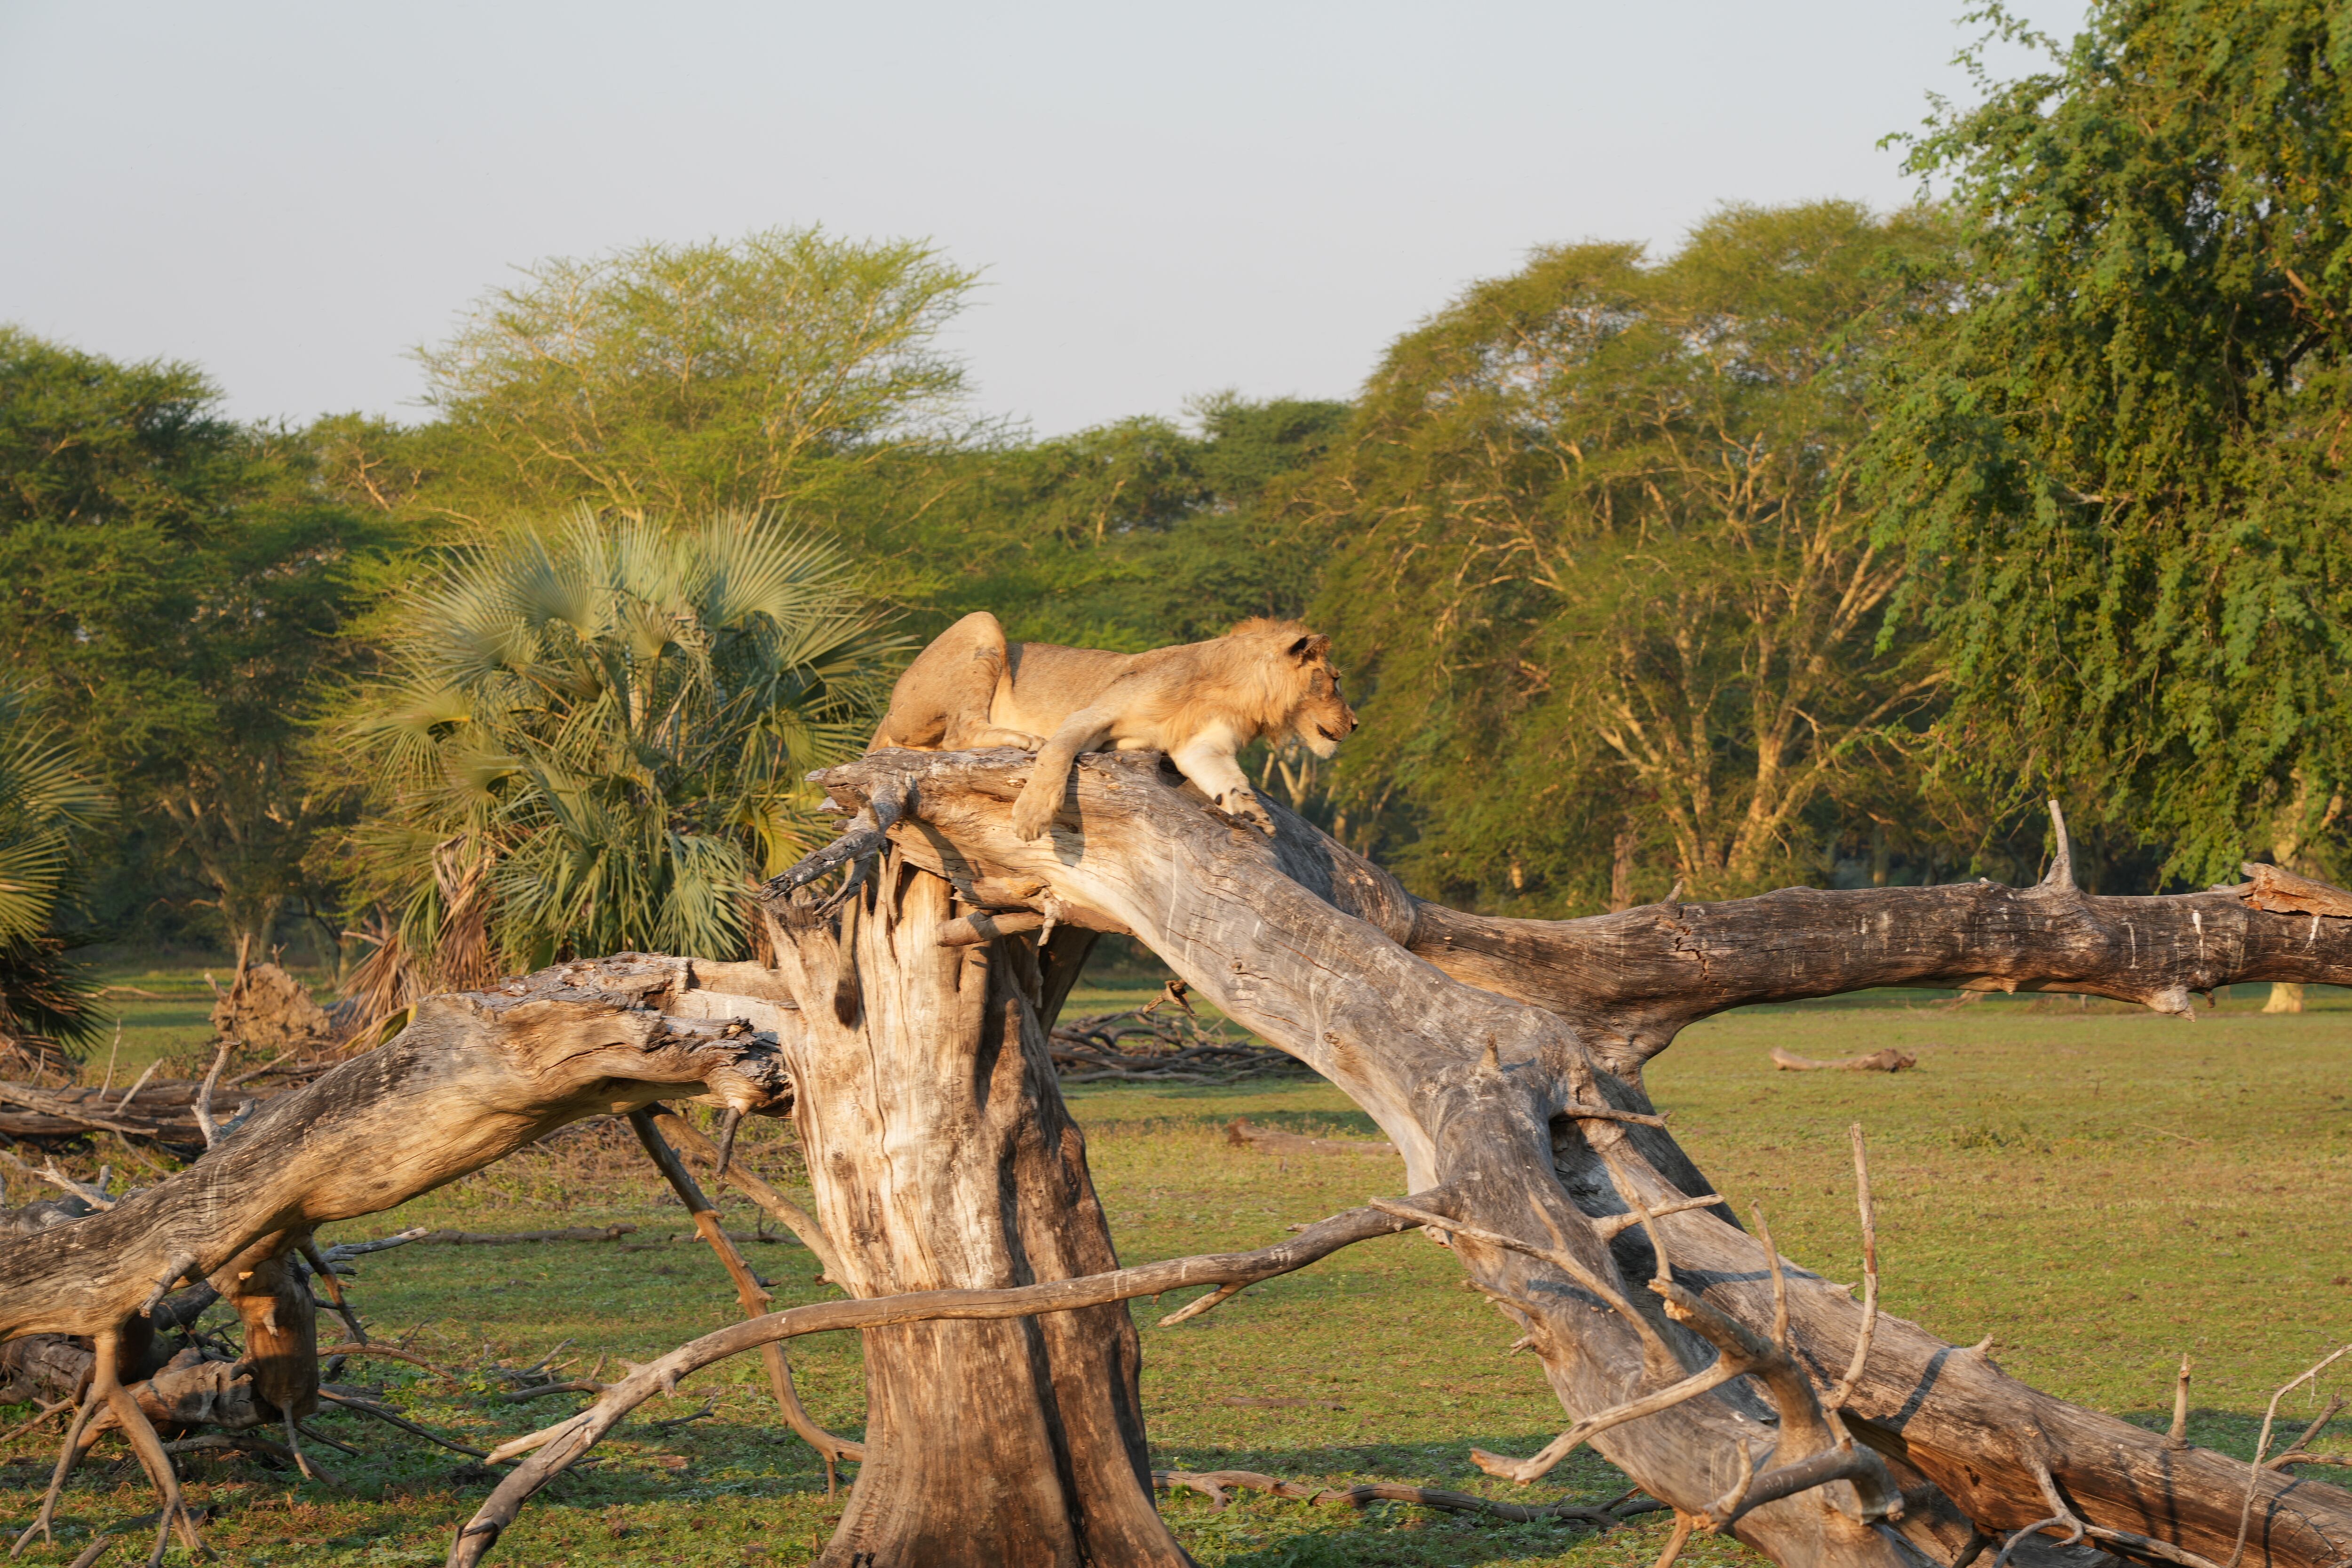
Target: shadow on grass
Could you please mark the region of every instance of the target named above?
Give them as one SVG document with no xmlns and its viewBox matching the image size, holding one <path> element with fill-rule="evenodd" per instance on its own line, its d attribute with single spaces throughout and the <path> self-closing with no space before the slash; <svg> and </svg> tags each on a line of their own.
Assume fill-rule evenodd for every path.
<svg viewBox="0 0 2352 1568">
<path fill-rule="evenodd" d="M 1360 1509 L 1236 1491 L 1229 1507 L 1219 1512 L 1200 1494 L 1162 1494 L 1162 1513 L 1190 1548 L 1220 1548 L 1219 1568 L 1433 1568 L 1506 1562 L 1601 1561 L 1582 1550 L 1626 1531 L 1636 1541 L 1663 1527 L 1665 1515 L 1640 1515 L 1605 1533 L 1576 1521 L 1512 1522 L 1486 1517 L 1448 1513 L 1402 1502 L 1376 1501 Z M 1338 1488 L 1363 1480 L 1402 1481 L 1535 1505 L 1563 1501 L 1600 1504 L 1625 1490 L 1624 1478 L 1593 1456 L 1577 1455 L 1565 1485 L 1511 1488 L 1479 1478 L 1431 1474 L 1424 1452 L 1402 1446 L 1366 1445 L 1279 1450 L 1257 1448 L 1187 1449 L 1187 1465 L 1197 1469 L 1249 1469 L 1307 1484 Z M 1508 1451 L 1530 1451 L 1552 1436 L 1548 1432 L 1478 1439 Z"/>
<path fill-rule="evenodd" d="M 2242 1462 L 2252 1462 L 2263 1422 L 2261 1410 L 2245 1412 L 2191 1407 L 2185 1432 L 2190 1446 L 2210 1449 Z M 2300 1389 L 2282 1403 L 2273 1430 L 2267 1456 L 2273 1458 L 2287 1449 L 2326 1406 L 2305 1404 Z M 2347 1410 L 2315 1438 L 2315 1449 L 2337 1452 L 2352 1441 L 2352 1410 Z M 2170 1431 L 2170 1409 L 2142 1408 L 2117 1412 L 2118 1418 L 2159 1434 Z M 2312 1467 L 2297 1471 L 2308 1479 L 2334 1485 L 2344 1471 L 2324 1467 Z"/>
<path fill-rule="evenodd" d="M 1292 1095 L 1303 1089 L 1322 1087 L 1326 1081 L 1318 1076 L 1301 1072 L 1227 1084 L 1150 1086 L 1150 1111 L 1126 1115 L 1120 1100 L 1133 1097 L 1136 1085 L 1065 1085 L 1063 1092 L 1081 1123 L 1093 1132 L 1118 1134 L 1146 1133 L 1159 1130 L 1196 1129 L 1220 1131 L 1237 1116 L 1247 1118 L 1254 1125 L 1307 1135 L 1381 1139 L 1384 1136 L 1370 1116 L 1355 1109 L 1289 1109 L 1256 1103 Z"/>
</svg>

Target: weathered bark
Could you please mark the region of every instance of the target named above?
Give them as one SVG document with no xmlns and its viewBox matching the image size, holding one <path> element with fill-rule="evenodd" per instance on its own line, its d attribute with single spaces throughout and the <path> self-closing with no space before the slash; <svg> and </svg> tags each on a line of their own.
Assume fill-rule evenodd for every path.
<svg viewBox="0 0 2352 1568">
<path fill-rule="evenodd" d="M 1107 1272 L 1118 1266 L 1085 1164 L 1083 1140 L 1059 1100 L 1045 1033 L 1092 934 L 1066 929 L 1049 939 L 1042 966 L 1030 939 L 941 945 L 955 913 L 947 882 L 887 855 L 866 878 L 847 928 L 858 1010 L 845 1022 L 835 1011 L 845 959 L 824 931 L 804 931 L 777 952 L 776 982 L 799 1001 L 805 1032 L 790 1052 L 802 1094 L 797 1116 L 822 1227 L 839 1246 L 842 1288 L 863 1299 L 949 1289 L 994 1289 Z M 979 1564 L 1181 1563 L 1189 1561 L 1157 1516 L 1141 1414 L 1139 1340 L 1123 1307 L 1104 1304 L 1049 1317 L 902 1324 L 866 1331 L 866 1458 L 823 1563 L 949 1563 Z"/>
<path fill-rule="evenodd" d="M 12 1138 L 42 1141 L 83 1137 L 100 1132 L 115 1132 L 128 1138 L 150 1141 L 189 1153 L 201 1152 L 205 1144 L 193 1110 L 202 1084 L 195 1081 L 140 1081 L 135 1096 L 121 1088 L 110 1095 L 94 1087 L 48 1087 L 0 1080 L 0 1131 Z M 232 1110 L 241 1100 L 268 1098 L 272 1091 L 242 1091 L 234 1099 L 222 1097 Z"/>
<path fill-rule="evenodd" d="M 1772 1318 L 1763 1254 L 1721 1207 L 1687 1209 L 1619 1229 L 1611 1218 L 1709 1193 L 1696 1167 L 1648 1113 L 1640 1068 L 1685 1023 L 1733 1005 L 1894 984 L 2079 989 L 2186 1013 L 2189 993 L 2242 979 L 2352 980 L 2352 922 L 2256 910 L 2230 890 L 2168 899 L 2088 899 L 2060 870 L 2042 886 L 1783 892 L 1725 904 L 1654 906 L 1577 922 L 1497 921 L 1418 904 L 1381 871 L 1287 815 L 1272 843 L 1219 822 L 1146 758 L 1086 758 L 1053 835 L 1030 844 L 1012 837 L 1004 807 L 1025 776 L 1026 758 L 879 753 L 824 776 L 842 805 L 895 797 L 900 853 L 941 870 L 976 907 L 1051 906 L 1063 921 L 1136 933 L 1214 1005 L 1338 1083 L 1403 1152 L 1412 1186 L 1435 1190 L 1464 1227 L 1543 1246 L 1575 1269 L 1462 1235 L 1454 1245 L 1474 1281 L 1527 1331 L 1567 1409 L 1588 1413 L 1685 1377 L 1712 1355 L 1630 1283 L 1654 1270 L 1653 1234 L 1671 1256 L 1674 1279 L 1752 1328 Z M 1733 1531 L 1780 1563 L 1856 1564 L 1950 1561 L 1972 1534 L 2013 1531 L 2071 1508 L 2101 1540 L 2182 1561 L 2230 1558 L 2247 1467 L 2040 1394 L 1910 1324 L 1882 1319 L 1875 1348 L 1844 1413 L 1912 1491 L 1900 1530 L 1858 1521 L 1842 1487 L 1799 1493 L 1746 1514 Z M 1603 1433 L 1594 1444 L 1654 1494 L 1689 1512 L 1702 1511 L 1732 1483 L 1742 1437 L 1769 1428 L 1775 1412 L 1740 1382 Z M 2244 1561 L 2322 1568 L 2352 1555 L 2352 1495 L 2269 1471 L 2256 1479 L 2255 1529 Z M 1840 1288 L 1790 1267 L 1789 1306 L 1800 1352 L 1830 1381 L 1853 1348 L 1860 1310 Z"/>
<path fill-rule="evenodd" d="M 797 1111 L 835 1280 L 856 1295 L 1025 1285 L 1117 1268 L 1079 1138 L 1055 1091 L 1045 1034 L 1095 936 L 1068 926 L 1047 941 L 941 947 L 949 889 L 939 879 L 889 863 L 846 921 L 847 950 L 829 924 L 803 922 L 779 948 L 777 969 L 635 955 L 551 969 L 488 994 L 434 997 L 395 1041 L 271 1102 L 184 1173 L 109 1210 L 0 1245 L 0 1336 L 138 1331 L 142 1307 L 165 1282 L 208 1276 L 246 1320 L 247 1361 L 191 1364 L 134 1391 L 152 1420 L 246 1426 L 312 1407 L 318 1382 L 310 1298 L 283 1259 L 320 1225 L 388 1207 L 501 1157 L 563 1122 L 593 1113 L 626 1113 L 682 1090 L 755 1112 Z M 869 1448 L 826 1562 L 1186 1563 L 1156 1513 L 1141 1419 L 1137 1336 L 1122 1307 L 1105 1303 L 1045 1319 L 889 1324 L 868 1334 Z"/>
<path fill-rule="evenodd" d="M 436 996 L 395 1040 L 266 1104 L 188 1169 L 99 1215 L 0 1244 L 0 1340 L 41 1331 L 90 1336 L 111 1330 L 183 1279 L 207 1279 L 230 1299 L 276 1289 L 257 1265 L 289 1254 L 320 1225 L 380 1211 L 487 1165 L 569 1121 L 599 1112 L 624 1113 L 667 1095 L 703 1093 L 746 1111 L 775 1113 L 790 1107 L 793 1088 L 775 1038 L 734 1026 L 667 1016 L 645 1002 L 690 991 L 695 968 L 689 960 L 626 955 L 547 971 L 492 994 Z M 744 1010 L 713 1007 L 726 1020 Z"/>
<path fill-rule="evenodd" d="M 1388 933 L 1458 980 L 1537 1005 L 1575 1025 L 1628 1078 L 1688 1024 L 1733 1007 L 1886 986 L 1957 987 L 1967 991 L 2067 991 L 2143 1004 L 2158 1012 L 2189 1016 L 2193 994 L 2233 983 L 2264 981 L 2342 983 L 2352 978 L 2352 920 L 2257 910 L 2233 888 L 2164 898 L 2095 897 L 2075 889 L 2062 860 L 2050 879 L 2019 890 L 1989 882 L 1837 891 L 1795 889 L 1717 904 L 1664 903 L 1582 920 L 1549 922 L 1477 916 L 1413 900 L 1410 923 Z"/>
</svg>

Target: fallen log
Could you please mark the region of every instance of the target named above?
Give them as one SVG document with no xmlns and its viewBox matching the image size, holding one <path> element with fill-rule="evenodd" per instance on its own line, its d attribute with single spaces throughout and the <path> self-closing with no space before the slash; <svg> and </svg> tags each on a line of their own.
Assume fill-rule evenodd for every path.
<svg viewBox="0 0 2352 1568">
<path fill-rule="evenodd" d="M 738 1322 L 597 1389 L 591 1408 L 503 1451 L 528 1458 L 452 1546 L 453 1563 L 477 1561 L 525 1499 L 638 1403 L 719 1359 L 824 1328 L 864 1332 L 869 1395 L 864 1464 L 824 1563 L 1183 1563 L 1153 1510 L 1129 1298 L 1191 1279 L 1218 1286 L 1162 1321 L 1181 1323 L 1302 1255 L 1118 1267 L 1056 1080 L 1048 1037 L 1097 931 L 1134 932 L 1224 1015 L 1341 1087 L 1391 1138 L 1414 1196 L 1317 1226 L 1318 1247 L 1416 1226 L 1444 1243 L 1536 1356 L 1575 1421 L 1536 1456 L 1479 1455 L 1491 1472 L 1529 1481 L 1588 1440 L 1678 1515 L 1675 1542 L 1717 1529 L 1787 1564 L 1900 1568 L 1993 1556 L 2015 1563 L 2144 1562 L 2333 1568 L 2352 1555 L 2352 1495 L 2278 1468 L 2256 1468 L 2048 1397 L 2004 1376 L 1987 1351 L 1952 1346 L 1790 1263 L 1736 1221 L 1650 1104 L 1641 1069 L 1686 1023 L 1728 1007 L 1888 984 L 2081 990 L 2181 1013 L 2193 992 L 2234 980 L 2352 982 L 2352 920 L 2254 908 L 2240 889 L 2144 900 L 2088 898 L 2072 886 L 2065 846 L 2042 885 L 1780 893 L 1718 905 L 1664 904 L 1578 922 L 1500 921 L 1432 907 L 1277 805 L 1276 837 L 1234 829 L 1144 755 L 1083 758 L 1046 838 L 1016 839 L 1007 816 L 1031 763 L 1021 753 L 881 753 L 822 776 L 851 830 L 768 889 L 772 969 L 634 955 L 551 970 L 481 995 L 429 999 L 394 1042 L 264 1106 L 187 1171 L 110 1209 L 0 1243 L 0 1331 L 93 1334 L 93 1393 L 149 1456 L 172 1522 L 178 1495 L 143 1404 L 112 1380 L 143 1308 L 194 1269 L 256 1323 L 293 1308 L 266 1268 L 318 1225 L 455 1178 L 572 1118 L 679 1093 L 795 1120 L 836 1280 L 853 1298 Z M 955 921 L 1027 910 L 1036 927 L 941 944 Z M 820 900 L 799 891 L 836 870 L 843 880 Z"/>
<path fill-rule="evenodd" d="M 1534 1505 L 1514 1504 L 1451 1490 L 1387 1483 L 1359 1483 L 1341 1488 L 1318 1488 L 1243 1469 L 1203 1472 L 1155 1470 L 1154 1482 L 1165 1489 L 1183 1489 L 1201 1492 L 1220 1510 L 1229 1504 L 1228 1489 L 1249 1490 L 1318 1505 L 1337 1505 L 1360 1509 L 1374 1501 L 1398 1501 L 1446 1511 L 1494 1518 L 1508 1522 L 1576 1522 L 1607 1531 L 1633 1517 L 1664 1510 L 1667 1505 L 1647 1498 L 1619 1499 L 1612 1505 L 1593 1506 L 1564 1503 Z"/>
<path fill-rule="evenodd" d="M 1513 921 L 1470 915 L 1414 900 L 1387 875 L 1278 807 L 1276 837 L 1236 832 L 1190 800 L 1150 756 L 1090 756 L 1075 769 L 1051 834 L 1032 843 L 1012 836 L 1005 807 L 1027 775 L 1022 755 L 880 752 L 820 776 L 838 805 L 882 822 L 898 852 L 994 908 L 1025 881 L 1068 922 L 1135 933 L 1219 1010 L 1338 1084 L 1391 1135 L 1413 1186 L 1449 1193 L 1455 1248 L 1474 1283 L 1517 1323 L 1570 1411 L 1611 1410 L 1693 1378 L 1717 1354 L 1633 1280 L 1672 1278 L 1751 1333 L 1783 1320 L 1802 1360 L 1820 1369 L 1845 1363 L 1861 1332 L 1861 1308 L 1840 1287 L 1768 1258 L 1722 1205 L 1693 1203 L 1713 1188 L 1654 1115 L 1640 1069 L 1688 1023 L 1730 1007 L 1893 984 L 2084 991 L 2186 1015 L 2191 994 L 2238 980 L 2352 981 L 2352 921 L 2258 910 L 2235 890 L 2150 899 L 2091 898 L 2073 886 L 2066 840 L 2041 885 L 1782 892 L 1717 905 L 1662 904 L 1575 922 Z M 2019 1561 L 2039 1531 L 2188 1563 L 2231 1560 L 2249 1486 L 2247 1466 L 2041 1394 L 2004 1376 L 1989 1358 L 1888 1318 L 1831 1418 L 1884 1462 L 1906 1500 L 1900 1518 L 1872 1521 L 1842 1480 L 1744 1510 L 1727 1531 L 1782 1563 L 1851 1564 L 1953 1561 L 1990 1537 Z M 1781 1432 L 1758 1474 L 1846 1462 L 1790 1443 L 1788 1413 L 1736 1381 L 1671 1401 L 1593 1438 L 1612 1463 L 1686 1515 L 1706 1517 L 1759 1429 Z M 2352 1553 L 2352 1494 L 2271 1473 L 2252 1479 L 2252 1530 L 2239 1562 L 2330 1568 Z"/>
<path fill-rule="evenodd" d="M 1306 1136 L 1279 1130 L 1256 1127 L 1245 1119 L 1236 1118 L 1225 1129 L 1228 1142 L 1234 1147 L 1252 1148 L 1276 1154 L 1348 1153 L 1396 1153 L 1395 1145 L 1384 1141 L 1367 1139 L 1332 1139 Z"/>
<path fill-rule="evenodd" d="M 188 1168 L 100 1214 L 0 1245 L 0 1339 L 37 1332 L 92 1335 L 110 1331 L 185 1279 L 207 1279 L 234 1295 L 218 1275 L 254 1247 L 282 1258 L 320 1226 L 377 1212 L 484 1167 L 572 1120 L 625 1111 L 681 1091 L 755 1114 L 788 1110 L 793 1091 L 774 1037 L 740 1021 L 668 1016 L 651 1003 L 693 987 L 693 966 L 683 959 L 627 955 L 551 969 L 487 994 L 443 995 L 420 1005 L 415 1021 L 394 1041 L 268 1101 Z"/>
<path fill-rule="evenodd" d="M 1777 1069 L 1801 1071 L 1823 1070 L 1864 1071 L 1892 1073 L 1916 1068 L 1916 1057 L 1894 1047 L 1885 1047 L 1873 1053 L 1834 1060 L 1822 1060 L 1805 1057 L 1776 1046 L 1769 1054 Z"/>
<path fill-rule="evenodd" d="M 412 1238 L 415 1245 L 495 1246 L 560 1242 L 611 1242 L 637 1232 L 637 1226 L 623 1223 L 601 1226 L 574 1226 L 551 1230 L 481 1233 L 446 1229 L 427 1231 Z"/>
<path fill-rule="evenodd" d="M 111 1090 L 91 1086 L 50 1087 L 0 1080 L 0 1132 L 41 1143 L 107 1132 L 163 1146 L 174 1152 L 192 1154 L 206 1147 L 195 1108 L 204 1085 L 198 1080 L 151 1080 L 143 1077 L 127 1089 Z M 234 1087 L 215 1096 L 231 1114 L 250 1103 L 263 1102 L 283 1089 Z"/>
</svg>

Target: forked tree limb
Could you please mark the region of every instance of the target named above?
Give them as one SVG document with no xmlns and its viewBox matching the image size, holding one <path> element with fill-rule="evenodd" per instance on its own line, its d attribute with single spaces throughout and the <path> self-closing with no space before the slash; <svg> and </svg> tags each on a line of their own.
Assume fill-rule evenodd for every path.
<svg viewBox="0 0 2352 1568">
<path fill-rule="evenodd" d="M 260 1243 L 281 1254 L 320 1225 L 380 1211 L 488 1165 L 559 1126 L 594 1113 L 623 1113 L 666 1095 L 698 1092 L 754 1112 L 788 1109 L 792 1089 L 773 1038 L 741 1025 L 668 1016 L 648 1003 L 694 987 L 694 965 L 685 959 L 629 956 L 557 967 L 491 993 L 434 996 L 395 1040 L 270 1101 L 191 1166 L 100 1215 L 0 1243 L 0 1339 L 40 1331 L 90 1335 L 115 1325 L 184 1279 L 205 1279 Z"/>
<path fill-rule="evenodd" d="M 730 1165 L 725 1180 L 742 1190 L 753 1202 L 793 1232 L 815 1256 L 825 1274 L 838 1277 L 838 1256 L 813 1215 L 739 1162 Z M 715 1170 L 718 1151 L 708 1136 L 681 1117 L 665 1108 L 654 1108 L 657 1126 L 679 1151 Z"/>
<path fill-rule="evenodd" d="M 1475 915 L 1416 901 L 1404 945 L 1464 982 L 1529 1002 L 1591 1028 L 1630 1068 L 1665 1047 L 1685 1026 L 1732 1007 L 1893 986 L 2076 993 L 2141 1004 L 2161 1013 L 2192 1016 L 2192 996 L 2231 984 L 2268 981 L 2342 984 L 2352 979 L 2352 918 L 2262 911 L 2235 889 L 2162 897 L 2100 897 L 2048 879 L 2025 889 L 1989 882 L 1832 891 L 1797 888 L 1716 904 L 1663 903 L 1576 921 L 1538 921 Z"/>
<path fill-rule="evenodd" d="M 634 1132 L 692 1218 L 698 1231 L 714 1253 L 733 1283 L 743 1316 L 750 1320 L 764 1315 L 771 1299 L 725 1231 L 719 1212 L 664 1137 L 659 1122 L 681 1123 L 683 1120 L 653 1106 L 631 1111 L 627 1119 Z M 761 1349 L 772 1395 L 787 1423 L 826 1463 L 829 1491 L 835 1465 L 842 1459 L 862 1460 L 865 1446 L 825 1431 L 810 1417 L 799 1399 L 782 1342 L 771 1342 Z"/>
</svg>

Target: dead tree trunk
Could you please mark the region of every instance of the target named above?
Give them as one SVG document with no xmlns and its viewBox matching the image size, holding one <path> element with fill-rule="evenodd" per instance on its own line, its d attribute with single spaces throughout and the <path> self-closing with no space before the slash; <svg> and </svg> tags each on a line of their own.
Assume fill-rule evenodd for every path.
<svg viewBox="0 0 2352 1568">
<path fill-rule="evenodd" d="M 949 883 L 887 854 L 862 876 L 837 943 L 830 928 L 805 926 L 778 950 L 777 984 L 799 1004 L 801 1029 L 790 1053 L 800 1094 L 797 1116 L 821 1222 L 841 1253 L 844 1289 L 858 1298 L 954 1289 L 1000 1289 L 1107 1272 L 1118 1265 L 1085 1163 L 1084 1142 L 1059 1098 L 1045 1037 L 1092 935 L 1066 930 L 1039 951 L 1026 936 L 951 947 L 940 940 L 955 912 Z M 1180 1564 L 1189 1561 L 1156 1514 L 1139 1397 L 1139 1342 L 1124 1306 L 1106 1304 L 1040 1317 L 906 1323 L 866 1330 L 866 1458 L 823 1563 Z"/>
<path fill-rule="evenodd" d="M 1771 1268 L 1700 1173 L 1653 1115 L 1640 1070 L 1686 1023 L 1734 1005 L 1896 984 L 2084 990 L 2185 1014 L 2190 993 L 2239 980 L 2352 981 L 2352 920 L 2257 910 L 2232 890 L 2168 899 L 2095 899 L 2074 889 L 2063 853 L 2044 884 L 1781 893 L 1720 905 L 1661 905 L 1559 924 L 1486 920 L 1417 902 L 1378 869 L 1288 815 L 1274 841 L 1226 825 L 1149 758 L 1086 758 L 1053 833 L 1029 844 L 1012 836 L 1005 807 L 1027 774 L 1025 757 L 880 753 L 823 776 L 837 801 L 868 813 L 834 856 L 888 838 L 908 860 L 939 869 L 973 908 L 1044 910 L 1053 920 L 1136 934 L 1220 1008 L 1332 1079 L 1398 1144 L 1425 1205 L 1459 1223 L 1454 1244 L 1474 1282 L 1525 1331 L 1570 1412 L 1615 1410 L 1700 1373 L 1717 1353 L 1672 1305 L 1678 1287 L 1758 1332 L 1773 1321 Z M 1736 1511 L 1732 1532 L 1782 1563 L 1950 1563 L 1978 1541 L 2035 1526 L 2180 1563 L 2231 1559 L 2249 1467 L 2040 1394 L 2003 1375 L 1981 1350 L 1959 1350 L 1897 1320 L 1880 1320 L 1874 1347 L 1839 1416 L 1906 1489 L 1900 1519 L 1879 1519 L 1844 1479 Z M 1808 1458 L 1774 1436 L 1790 1417 L 1742 1378 L 1595 1434 L 1593 1443 L 1650 1491 L 1686 1514 L 1719 1517 Z M 2352 1558 L 2352 1494 L 2272 1471 L 2252 1477 L 2253 1521 L 2243 1561 L 2320 1568 Z M 1790 1266 L 1787 1308 L 1796 1352 L 1826 1385 L 1855 1349 L 1862 1310 L 1843 1289 Z M 1557 1454 L 1496 1468 L 1529 1479 Z"/>
<path fill-rule="evenodd" d="M 217 1419 L 246 1426 L 314 1407 L 319 1374 L 310 1296 L 288 1260 L 320 1225 L 381 1210 L 486 1165 L 566 1121 L 686 1093 L 751 1112 L 796 1116 L 839 1283 L 856 1296 L 1027 1286 L 1115 1270 L 1118 1261 L 1045 1047 L 1048 1026 L 1094 936 L 1069 927 L 1049 939 L 944 946 L 952 893 L 941 879 L 886 858 L 839 922 L 798 921 L 778 944 L 777 968 L 635 955 L 550 970 L 487 994 L 436 997 L 394 1042 L 268 1104 L 187 1171 L 105 1212 L 0 1245 L 0 1338 L 57 1333 L 145 1344 L 148 1308 L 182 1279 L 210 1279 L 247 1321 L 246 1362 L 181 1369 L 129 1390 L 151 1423 Z M 1181 1564 L 1190 1561 L 1157 1517 L 1141 1414 L 1139 1341 L 1124 1306 L 1107 1301 L 1043 1316 L 892 1323 L 865 1331 L 869 1410 L 865 1459 L 825 1563 Z M 126 1384 L 154 1368 L 126 1366 Z"/>
<path fill-rule="evenodd" d="M 673 957 L 628 955 L 551 969 L 491 993 L 435 996 L 394 1041 L 265 1104 L 188 1169 L 105 1212 L 0 1245 L 0 1339 L 46 1332 L 89 1336 L 113 1330 L 183 1281 L 210 1279 L 230 1299 L 274 1288 L 274 1276 L 244 1273 L 293 1251 L 320 1225 L 379 1212 L 491 1163 L 559 1126 L 593 1113 L 624 1113 L 665 1096 L 699 1095 L 751 1113 L 782 1114 L 792 1106 L 791 1078 L 774 1036 L 751 1033 L 730 1009 L 709 1023 L 667 1016 L 653 1004 L 693 988 L 694 964 Z"/>
</svg>

